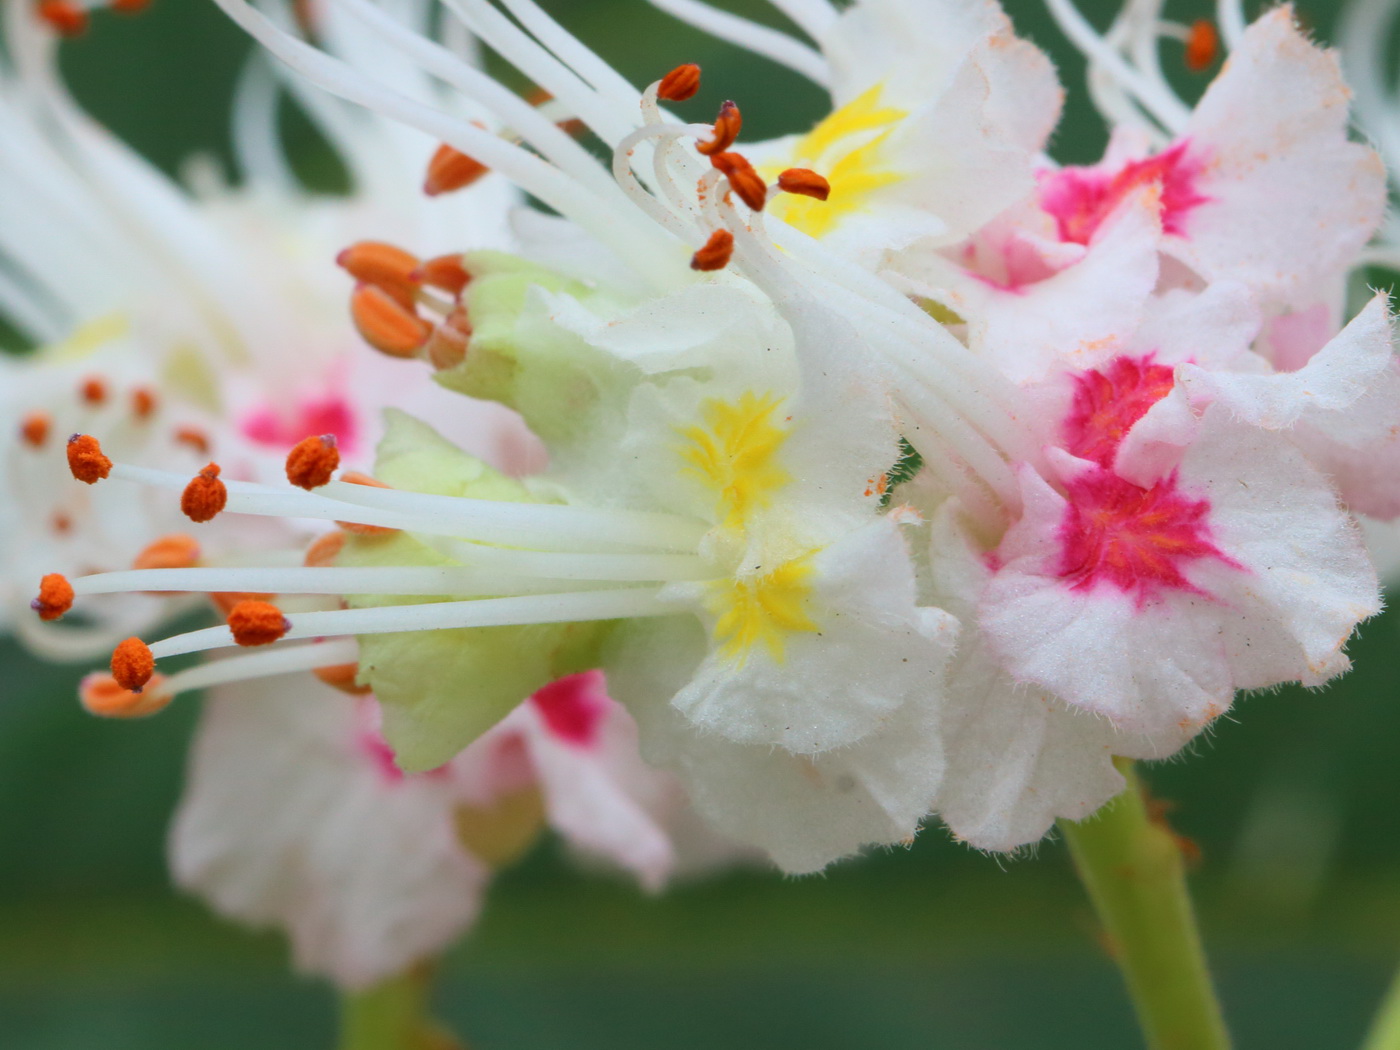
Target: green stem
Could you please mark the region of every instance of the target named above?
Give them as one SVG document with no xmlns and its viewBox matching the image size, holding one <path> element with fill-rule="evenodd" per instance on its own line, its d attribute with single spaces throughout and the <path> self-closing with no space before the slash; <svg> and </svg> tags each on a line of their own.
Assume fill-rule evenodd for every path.
<svg viewBox="0 0 1400 1050">
<path fill-rule="evenodd" d="M 348 994 L 342 999 L 340 1050 L 447 1050 L 461 1045 L 436 1026 L 429 1018 L 428 1013 L 433 968 L 423 965 L 357 993 Z"/>
<path fill-rule="evenodd" d="M 1152 818 L 1138 778 L 1130 763 L 1119 761 L 1129 788 L 1094 816 L 1082 822 L 1059 822 L 1077 871 L 1107 935 L 1112 952 L 1126 980 L 1149 1050 L 1229 1050 L 1230 1040 L 1209 975 L 1186 881 L 1182 854 L 1175 835 L 1164 824 Z"/>
<path fill-rule="evenodd" d="M 1397 975 L 1385 997 L 1363 1044 L 1362 1050 L 1400 1050 L 1400 975 Z"/>
</svg>

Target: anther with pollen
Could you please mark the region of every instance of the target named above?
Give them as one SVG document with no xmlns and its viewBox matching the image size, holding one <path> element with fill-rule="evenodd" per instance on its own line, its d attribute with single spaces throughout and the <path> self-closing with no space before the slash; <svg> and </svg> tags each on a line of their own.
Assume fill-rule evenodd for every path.
<svg viewBox="0 0 1400 1050">
<path fill-rule="evenodd" d="M 467 311 L 461 307 L 456 307 L 435 329 L 424 349 L 424 355 L 435 370 L 441 371 L 459 366 L 466 358 L 472 332 L 472 328 Z"/>
<path fill-rule="evenodd" d="M 752 211 L 761 211 L 765 207 L 768 186 L 747 159 L 740 154 L 731 152 L 720 152 L 711 156 L 711 163 L 727 177 L 733 189 Z"/>
<path fill-rule="evenodd" d="M 780 174 L 777 181 L 778 188 L 784 192 L 806 196 L 821 201 L 826 201 L 830 193 L 830 184 L 826 178 L 807 168 L 788 168 Z"/>
<path fill-rule="evenodd" d="M 191 536 L 182 532 L 163 536 L 152 542 L 137 555 L 132 564 L 133 569 L 165 569 L 188 568 L 197 564 L 201 553 L 200 544 Z"/>
<path fill-rule="evenodd" d="M 336 263 L 349 272 L 358 282 L 380 288 L 408 309 L 412 309 L 415 302 L 418 282 L 414 275 L 420 264 L 419 258 L 404 250 L 385 242 L 360 241 L 341 251 L 336 258 Z"/>
<path fill-rule="evenodd" d="M 433 326 L 376 285 L 362 284 L 351 295 L 351 312 L 352 320 L 361 337 L 373 348 L 389 356 L 403 358 L 414 358 L 432 334 Z"/>
<path fill-rule="evenodd" d="M 1186 37 L 1184 63 L 1191 72 L 1203 72 L 1215 62 L 1220 49 L 1219 33 L 1214 23 L 1210 19 L 1202 18 L 1196 20 L 1191 26 Z"/>
<path fill-rule="evenodd" d="M 160 689 L 164 677 L 154 674 L 145 688 L 135 692 L 126 688 L 111 675 L 96 673 L 85 676 L 79 686 L 79 698 L 82 705 L 90 714 L 98 717 L 127 719 L 147 717 L 165 709 L 175 694 Z"/>
<path fill-rule="evenodd" d="M 696 150 L 707 156 L 712 156 L 729 150 L 737 140 L 742 127 L 742 116 L 736 102 L 726 101 L 722 105 L 714 122 L 714 135 L 712 139 L 696 143 Z"/>
<path fill-rule="evenodd" d="M 35 9 L 38 17 L 63 37 L 73 37 L 82 33 L 87 29 L 89 22 L 88 12 L 78 4 L 68 0 L 40 0 Z"/>
<path fill-rule="evenodd" d="M 734 236 L 727 230 L 716 230 L 710 236 L 705 245 L 695 252 L 691 261 L 691 268 L 698 271 L 716 271 L 724 268 L 730 260 L 734 246 Z"/>
<path fill-rule="evenodd" d="M 68 580 L 62 574 L 52 573 L 44 576 L 41 581 L 38 596 L 30 602 L 30 606 L 44 622 L 58 620 L 71 609 L 74 601 L 74 590 Z"/>
<path fill-rule="evenodd" d="M 211 446 L 207 434 L 201 429 L 191 426 L 183 426 L 176 429 L 173 436 L 175 441 L 190 448 L 200 455 L 207 455 Z"/>
<path fill-rule="evenodd" d="M 106 401 L 108 394 L 107 385 L 101 377 L 89 377 L 80 384 L 79 392 L 81 399 L 86 403 L 93 406 L 101 405 Z"/>
<path fill-rule="evenodd" d="M 150 418 L 154 413 L 158 404 L 156 396 L 150 389 L 142 387 L 131 391 L 131 404 L 133 413 L 138 420 L 144 420 Z"/>
<path fill-rule="evenodd" d="M 41 410 L 35 410 L 26 414 L 22 420 L 19 428 L 22 439 L 29 445 L 36 448 L 43 446 L 52 427 L 52 419 L 49 414 Z"/>
<path fill-rule="evenodd" d="M 400 530 L 388 527 L 364 524 L 355 522 L 337 521 L 336 524 L 345 531 L 363 536 L 382 536 L 396 533 Z M 384 489 L 392 488 L 388 484 L 362 472 L 350 471 L 342 475 L 341 480 L 346 483 Z M 338 554 L 339 547 L 335 550 Z"/>
<path fill-rule="evenodd" d="M 339 528 L 320 535 L 308 548 L 304 557 L 304 565 L 312 567 L 324 567 L 333 566 L 346 541 L 346 533 Z"/>
<path fill-rule="evenodd" d="M 490 169 L 474 159 L 447 144 L 442 144 L 430 160 L 422 191 L 430 197 L 462 189 L 472 184 L 488 173 Z"/>
<path fill-rule="evenodd" d="M 113 463 L 102 451 L 100 444 L 96 438 L 90 435 L 74 434 L 69 438 L 66 449 L 67 461 L 73 477 L 88 484 L 93 484 L 109 476 Z"/>
<path fill-rule="evenodd" d="M 359 670 L 357 662 L 317 668 L 312 673 L 323 683 L 350 695 L 363 695 L 373 691 L 369 685 L 361 685 L 356 682 Z"/>
<path fill-rule="evenodd" d="M 154 675 L 155 661 L 150 648 L 137 637 L 130 637 L 117 645 L 113 652 L 110 665 L 113 678 L 117 684 L 128 691 L 140 693 Z"/>
<path fill-rule="evenodd" d="M 670 72 L 659 82 L 657 93 L 659 99 L 675 102 L 686 101 L 695 96 L 700 87 L 701 69 L 697 64 L 689 63 L 677 67 Z"/>
<path fill-rule="evenodd" d="M 230 610 L 227 622 L 235 642 L 240 646 L 249 647 L 274 643 L 286 634 L 291 625 L 280 609 L 269 602 L 257 600 L 246 600 L 238 603 Z"/>
<path fill-rule="evenodd" d="M 455 298 L 459 297 L 471 280 L 470 275 L 463 264 L 462 256 L 458 254 L 448 254 L 429 259 L 420 264 L 410 275 L 416 282 L 446 291 Z"/>
<path fill-rule="evenodd" d="M 289 453 L 285 463 L 286 476 L 292 485 L 308 490 L 323 486 L 330 481 L 341 460 L 335 434 L 324 434 L 317 436 L 309 436 L 297 444 Z"/>
<path fill-rule="evenodd" d="M 181 511 L 195 523 L 203 523 L 211 520 L 223 510 L 227 502 L 227 489 L 220 477 L 221 469 L 218 464 L 211 462 L 188 483 L 181 495 Z"/>
</svg>

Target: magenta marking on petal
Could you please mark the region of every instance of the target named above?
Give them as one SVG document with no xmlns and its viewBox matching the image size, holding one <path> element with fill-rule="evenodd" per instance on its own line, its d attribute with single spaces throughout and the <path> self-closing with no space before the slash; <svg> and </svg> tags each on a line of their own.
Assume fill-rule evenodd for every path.
<svg viewBox="0 0 1400 1050">
<path fill-rule="evenodd" d="M 1080 458 L 1093 461 L 1104 467 L 1110 467 L 1120 444 L 1133 425 L 1158 401 L 1170 392 L 1174 384 L 1174 369 L 1153 362 L 1154 353 L 1137 357 L 1119 356 L 1101 368 L 1082 371 L 1072 376 L 1075 386 L 1074 399 L 1062 429 L 1065 449 Z"/>
<path fill-rule="evenodd" d="M 310 435 L 333 434 L 342 451 L 349 454 L 353 452 L 359 433 L 358 419 L 348 400 L 337 393 L 321 397 L 303 399 L 289 411 L 280 411 L 270 405 L 255 409 L 242 420 L 240 431 L 250 440 L 282 449 L 294 445 Z"/>
<path fill-rule="evenodd" d="M 590 671 L 561 678 L 537 691 L 531 698 L 549 731 L 558 738 L 575 746 L 587 748 L 596 744 L 601 723 L 607 712 L 610 701 L 606 694 L 602 672 Z"/>
</svg>

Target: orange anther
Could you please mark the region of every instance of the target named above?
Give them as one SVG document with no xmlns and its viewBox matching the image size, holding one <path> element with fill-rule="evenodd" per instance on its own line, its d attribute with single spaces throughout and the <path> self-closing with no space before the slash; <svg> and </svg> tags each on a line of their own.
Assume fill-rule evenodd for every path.
<svg viewBox="0 0 1400 1050">
<path fill-rule="evenodd" d="M 418 282 L 447 291 L 455 298 L 459 296 L 471 280 L 471 276 L 463 264 L 463 257 L 459 254 L 449 254 L 432 258 L 422 263 L 411 275 Z"/>
<path fill-rule="evenodd" d="M 678 102 L 689 100 L 698 92 L 700 86 L 701 70 L 697 64 L 689 63 L 676 67 L 658 82 L 657 97 L 664 100 Z"/>
<path fill-rule="evenodd" d="M 778 188 L 785 192 L 811 197 L 821 201 L 826 201 L 830 193 L 830 184 L 826 178 L 810 169 L 800 168 L 788 168 L 780 174 L 777 181 Z"/>
<path fill-rule="evenodd" d="M 23 440 L 28 444 L 35 447 L 41 447 L 45 442 L 52 426 L 52 418 L 48 413 L 41 410 L 35 410 L 26 414 L 20 424 L 20 434 Z"/>
<path fill-rule="evenodd" d="M 420 264 L 417 257 L 395 246 L 383 242 L 360 241 L 341 251 L 335 261 L 359 282 L 380 287 L 408 309 L 412 309 L 415 302 L 417 283 L 414 272 Z"/>
<path fill-rule="evenodd" d="M 400 531 L 390 527 L 378 526 L 353 522 L 337 521 L 336 524 L 346 531 L 362 536 L 376 536 L 389 535 Z M 342 480 L 348 483 L 380 488 L 391 488 L 388 484 L 360 472 L 351 471 L 342 476 Z"/>
<path fill-rule="evenodd" d="M 248 647 L 270 644 L 285 636 L 291 625 L 278 607 L 266 601 L 254 600 L 244 600 L 233 606 L 228 615 L 228 624 L 237 645 Z"/>
<path fill-rule="evenodd" d="M 275 596 L 267 593 L 243 592 L 211 592 L 208 596 L 213 605 L 226 620 L 233 609 L 239 604 L 246 601 L 268 602 Z"/>
<path fill-rule="evenodd" d="M 123 641 L 115 648 L 111 660 L 111 670 L 113 678 L 123 688 L 139 694 L 154 675 L 155 660 L 149 647 L 137 637 L 132 637 Z"/>
<path fill-rule="evenodd" d="M 372 686 L 356 684 L 359 668 L 356 662 L 312 669 L 313 674 L 324 683 L 350 695 L 363 695 L 372 691 Z"/>
<path fill-rule="evenodd" d="M 1185 45 L 1184 61 L 1188 69 L 1194 72 L 1204 71 L 1216 61 L 1220 47 L 1219 33 L 1213 21 L 1205 18 L 1195 20 L 1190 28 Z"/>
<path fill-rule="evenodd" d="M 38 596 L 30 602 L 30 606 L 43 621 L 52 621 L 60 618 L 71 609 L 74 601 L 74 591 L 68 580 L 62 574 L 52 573 L 44 576 L 41 580 Z"/>
<path fill-rule="evenodd" d="M 730 260 L 734 245 L 733 235 L 727 230 L 716 230 L 710 236 L 705 245 L 694 253 L 690 264 L 692 269 L 700 271 L 713 271 L 723 269 Z"/>
<path fill-rule="evenodd" d="M 738 138 L 742 125 L 742 117 L 739 109 L 734 101 L 725 101 L 721 107 L 714 123 L 714 137 L 707 141 L 697 142 L 696 147 L 700 153 L 710 156 L 729 150 Z"/>
<path fill-rule="evenodd" d="M 112 11 L 125 15 L 134 15 L 142 12 L 150 6 L 151 0 L 109 0 L 109 6 Z"/>
<path fill-rule="evenodd" d="M 761 211 L 766 203 L 767 188 L 766 184 L 747 159 L 740 154 L 731 152 L 720 152 L 711 156 L 711 163 L 727 177 L 731 186 L 748 207 L 755 211 Z"/>
<path fill-rule="evenodd" d="M 200 429 L 192 426 L 183 426 L 176 429 L 174 433 L 174 440 L 191 448 L 201 456 L 207 455 L 210 449 L 210 443 L 207 434 Z"/>
<path fill-rule="evenodd" d="M 429 196 L 435 196 L 467 187 L 489 172 L 489 168 L 472 158 L 447 144 L 442 144 L 434 154 L 429 163 L 422 191 Z"/>
<path fill-rule="evenodd" d="M 36 9 L 37 16 L 61 35 L 71 37 L 82 33 L 87 28 L 89 19 L 87 11 L 71 0 L 41 0 Z"/>
<path fill-rule="evenodd" d="M 181 496 L 181 511 L 196 524 L 211 520 L 224 509 L 227 502 L 227 488 L 219 476 L 222 468 L 211 462 L 188 483 Z"/>
<path fill-rule="evenodd" d="M 138 718 L 152 715 L 165 708 L 173 698 L 174 694 L 160 689 L 165 679 L 161 675 L 152 675 L 145 689 L 134 691 L 125 688 L 110 674 L 94 673 L 84 677 L 79 686 L 79 698 L 82 705 L 89 713 L 99 717 L 114 718 Z"/>
<path fill-rule="evenodd" d="M 132 567 L 136 569 L 156 569 L 185 568 L 193 566 L 197 563 L 201 553 L 199 543 L 188 534 L 176 533 L 160 537 L 145 548 L 134 559 Z"/>
<path fill-rule="evenodd" d="M 414 357 L 432 335 L 433 326 L 419 317 L 379 287 L 367 284 L 358 286 L 351 296 L 351 311 L 352 319 L 359 333 L 371 347 L 390 356 L 404 358 Z"/>
<path fill-rule="evenodd" d="M 65 535 L 72 529 L 72 523 L 71 519 L 67 514 L 60 512 L 55 512 L 52 517 L 50 523 L 52 530 L 59 535 Z"/>
<path fill-rule="evenodd" d="M 333 566 L 346 541 L 346 535 L 342 530 L 337 529 L 320 535 L 308 548 L 304 557 L 304 564 L 308 566 L 319 567 Z"/>
<path fill-rule="evenodd" d="M 458 366 L 465 360 L 469 346 L 472 329 L 466 310 L 460 307 L 452 311 L 444 321 L 436 327 L 425 349 L 425 355 L 433 368 L 440 371 Z"/>
<path fill-rule="evenodd" d="M 150 389 L 142 387 L 131 391 L 131 402 L 133 412 L 138 419 L 143 420 L 147 419 L 154 413 L 158 403 L 155 394 Z"/>
<path fill-rule="evenodd" d="M 90 435 L 75 434 L 69 438 L 66 450 L 68 464 L 73 477 L 88 484 L 93 484 L 108 477 L 113 463 L 102 451 L 98 440 Z"/>
<path fill-rule="evenodd" d="M 107 386 L 104 380 L 99 377 L 87 377 L 80 386 L 79 393 L 83 401 L 94 406 L 104 403 L 108 395 Z"/>
<path fill-rule="evenodd" d="M 340 457 L 335 434 L 324 434 L 317 436 L 309 436 L 297 444 L 288 454 L 285 465 L 286 475 L 291 484 L 309 490 L 323 486 L 330 481 L 340 462 Z"/>
</svg>

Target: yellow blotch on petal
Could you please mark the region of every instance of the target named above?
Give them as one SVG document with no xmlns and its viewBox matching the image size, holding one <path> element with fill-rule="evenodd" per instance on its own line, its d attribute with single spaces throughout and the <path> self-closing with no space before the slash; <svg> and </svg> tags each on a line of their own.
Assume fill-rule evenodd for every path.
<svg viewBox="0 0 1400 1050">
<path fill-rule="evenodd" d="M 844 106 L 834 111 L 796 144 L 795 157 L 827 178 L 831 190 L 826 202 L 790 194 L 779 195 L 768 209 L 796 228 L 816 238 L 825 235 L 847 215 L 865 209 L 870 193 L 902 180 L 905 174 L 889 169 L 881 148 L 897 125 L 908 115 L 907 111 L 880 103 L 884 85 L 877 84 Z M 772 173 L 766 169 L 762 173 L 768 179 Z"/>
<path fill-rule="evenodd" d="M 811 590 L 810 579 L 814 572 L 808 555 L 788 562 L 765 574 L 712 582 L 705 603 L 716 619 L 715 633 L 723 656 L 742 664 L 756 645 L 763 644 L 775 662 L 784 662 L 786 636 L 794 632 L 815 632 L 819 629 L 807 612 Z"/>
<path fill-rule="evenodd" d="M 775 416 L 783 399 L 774 396 L 746 393 L 733 403 L 715 399 L 707 400 L 702 410 L 705 425 L 679 429 L 686 442 L 679 450 L 688 472 L 701 478 L 716 494 L 717 517 L 725 527 L 741 528 L 754 510 L 767 505 L 771 493 L 788 483 L 791 479 L 778 462 L 778 453 L 787 435 L 787 430 Z"/>
</svg>

